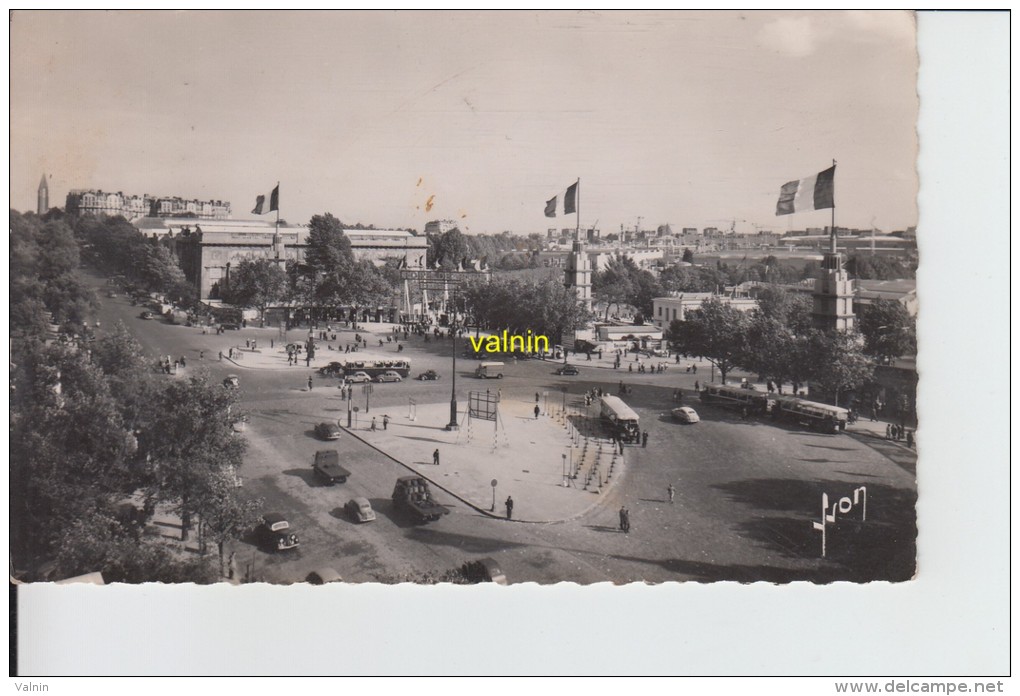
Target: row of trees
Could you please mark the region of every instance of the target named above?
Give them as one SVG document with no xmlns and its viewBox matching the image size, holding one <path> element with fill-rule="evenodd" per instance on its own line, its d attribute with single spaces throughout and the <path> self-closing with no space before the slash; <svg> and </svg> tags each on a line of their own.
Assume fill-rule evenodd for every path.
<svg viewBox="0 0 1020 696">
<path fill-rule="evenodd" d="M 549 336 L 551 343 L 557 343 L 563 333 L 585 326 L 590 319 L 590 315 L 578 301 L 575 292 L 553 278 L 531 279 L 497 277 L 489 281 L 475 281 L 467 284 L 463 291 L 463 298 L 470 323 L 481 328 L 498 331 L 506 330 L 512 333 L 524 334 L 529 329 L 535 334 Z"/>
<path fill-rule="evenodd" d="M 724 381 L 731 370 L 741 368 L 780 385 L 787 383 L 800 384 L 811 382 L 838 401 L 840 395 L 860 389 L 871 379 L 875 364 L 917 351 L 913 319 L 901 305 L 893 301 L 880 301 L 861 310 L 859 332 L 820 331 L 811 327 L 810 300 L 804 296 L 788 294 L 779 288 L 768 288 L 759 298 L 759 308 L 751 312 L 743 312 L 716 298 L 704 302 L 699 311 L 689 312 L 686 319 L 672 321 L 665 335 L 672 349 L 685 354 L 705 357 L 718 368 Z"/>
<path fill-rule="evenodd" d="M 244 500 L 234 484 L 245 446 L 232 427 L 239 417 L 234 392 L 213 384 L 203 374 L 186 380 L 169 380 L 155 372 L 153 363 L 121 325 L 102 337 L 92 337 L 84 322 L 98 302 L 79 271 L 80 261 L 72 226 L 88 235 L 92 258 L 118 271 L 156 246 L 132 235 L 116 220 L 47 219 L 10 212 L 12 241 L 11 288 L 12 301 L 10 423 L 11 546 L 14 565 L 30 579 L 41 579 L 31 571 L 50 561 L 58 578 L 100 570 L 109 581 L 211 582 L 218 576 L 206 558 L 186 558 L 141 530 L 160 504 L 175 510 L 185 523 L 182 535 L 196 515 L 201 520 L 200 538 L 220 546 L 252 528 L 260 501 Z M 63 326 L 59 341 L 46 335 L 47 312 Z M 96 229 L 109 224 L 123 244 L 106 244 Z"/>
</svg>

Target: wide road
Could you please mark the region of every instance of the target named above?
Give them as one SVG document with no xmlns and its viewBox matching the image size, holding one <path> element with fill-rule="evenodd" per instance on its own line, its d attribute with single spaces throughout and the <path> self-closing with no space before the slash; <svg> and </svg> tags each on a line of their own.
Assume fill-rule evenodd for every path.
<svg viewBox="0 0 1020 696">
<path fill-rule="evenodd" d="M 507 366 L 507 378 L 498 383 L 505 395 L 525 397 L 539 390 L 557 394 L 567 384 L 570 400 L 595 385 L 613 392 L 621 379 L 634 388 L 627 400 L 651 435 L 647 449 L 633 447 L 627 473 L 616 481 L 599 505 L 581 518 L 553 524 L 525 524 L 486 517 L 440 491 L 433 492 L 451 513 L 430 525 L 411 525 L 391 510 L 390 495 L 397 477 L 409 473 L 402 466 L 349 436 L 327 443 L 314 438 L 316 422 L 346 418 L 347 407 L 331 379 L 315 376 L 311 392 L 306 389 L 309 370 L 302 366 L 273 370 L 250 370 L 216 359 L 219 351 L 253 337 L 263 346 L 280 338 L 273 329 L 252 329 L 205 335 L 198 329 L 139 319 L 140 310 L 122 296 L 105 298 L 97 316 L 104 332 L 121 320 L 151 354 L 187 358 L 186 375 L 206 370 L 216 383 L 229 373 L 240 375 L 242 405 L 250 415 L 249 447 L 242 473 L 245 494 L 265 499 L 265 510 L 284 512 L 302 539 L 299 550 L 269 555 L 246 540 L 234 546 L 239 565 L 252 564 L 257 577 L 276 583 L 300 582 L 315 568 L 333 567 L 350 582 L 393 581 L 447 571 L 470 559 L 491 555 L 499 561 L 511 582 L 603 582 L 709 580 L 763 581 L 906 579 L 913 574 L 916 490 L 913 471 L 850 435 L 821 435 L 742 419 L 726 411 L 693 402 L 703 422 L 683 426 L 669 417 L 673 391 L 709 377 L 705 369 L 693 376 L 675 368 L 662 374 L 641 374 L 582 365 L 579 377 L 557 377 L 550 362 L 526 361 Z M 425 342 L 415 336 L 401 356 L 412 360 L 414 374 L 431 368 L 441 373 L 441 381 L 373 385 L 370 414 L 406 412 L 409 396 L 422 404 L 450 400 L 450 340 Z M 860 506 L 827 526 L 827 557 L 821 558 L 821 534 L 811 524 L 821 520 L 821 497 L 827 493 L 831 505 L 861 486 L 866 487 L 866 520 L 859 521 Z M 311 476 L 311 465 L 316 449 L 337 448 L 352 476 L 345 485 L 321 486 Z M 358 525 L 343 516 L 343 504 L 355 495 L 370 499 L 378 520 Z M 458 397 L 465 399 L 474 362 L 458 360 Z M 618 532 L 618 509 L 623 504 L 631 511 L 631 533 Z M 678 491 L 670 505 L 665 489 L 671 482 Z M 366 398 L 358 390 L 355 401 L 363 410 Z"/>
</svg>

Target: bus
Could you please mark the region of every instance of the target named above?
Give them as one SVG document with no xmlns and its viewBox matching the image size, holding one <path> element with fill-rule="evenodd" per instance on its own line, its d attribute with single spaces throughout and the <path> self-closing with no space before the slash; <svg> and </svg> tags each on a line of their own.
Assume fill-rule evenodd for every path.
<svg viewBox="0 0 1020 696">
<path fill-rule="evenodd" d="M 748 415 L 768 415 L 772 410 L 776 401 L 772 395 L 743 387 L 725 385 L 707 384 L 701 390 L 699 397 L 703 403 L 719 405 L 741 411 L 746 410 Z"/>
<path fill-rule="evenodd" d="M 836 434 L 845 431 L 849 413 L 847 409 L 839 407 L 790 396 L 780 396 L 775 398 L 775 405 L 772 412 L 773 418 L 795 423 L 819 432 Z"/>
<path fill-rule="evenodd" d="M 394 371 L 403 378 L 407 378 L 411 370 L 411 365 L 410 360 L 396 359 L 394 360 L 372 360 L 348 361 L 343 364 L 343 372 L 345 376 L 353 375 L 358 372 L 363 372 L 372 378 L 389 371 Z"/>
<path fill-rule="evenodd" d="M 618 397 L 614 396 L 601 396 L 600 413 L 602 420 L 608 424 L 613 434 L 625 443 L 638 442 L 640 436 L 639 417 L 629 406 Z"/>
</svg>

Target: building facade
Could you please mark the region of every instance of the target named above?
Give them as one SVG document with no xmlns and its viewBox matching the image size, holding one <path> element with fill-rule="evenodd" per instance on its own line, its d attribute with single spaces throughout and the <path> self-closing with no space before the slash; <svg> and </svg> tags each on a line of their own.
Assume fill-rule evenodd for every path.
<svg viewBox="0 0 1020 696">
<path fill-rule="evenodd" d="M 704 302 L 713 297 L 741 311 L 749 311 L 758 307 L 757 300 L 749 298 L 737 298 L 716 295 L 707 292 L 699 293 L 686 293 L 673 297 L 662 297 L 652 299 L 653 309 L 651 318 L 653 324 L 663 330 L 668 329 L 671 322 L 675 320 L 685 320 L 688 312 L 699 310 Z"/>
<path fill-rule="evenodd" d="M 231 216 L 230 202 L 217 200 L 203 201 L 196 199 L 185 199 L 178 197 L 155 197 L 148 194 L 132 195 L 121 192 L 105 192 L 101 190 L 83 190 L 79 189 L 68 192 L 64 210 L 69 214 L 102 214 L 114 216 L 120 215 L 130 220 L 134 220 L 151 215 L 163 217 L 184 216 L 202 219 L 226 219 Z"/>
<path fill-rule="evenodd" d="M 281 261 L 303 262 L 307 248 L 308 227 L 304 226 L 283 226 L 277 230 L 273 222 L 254 220 L 221 220 L 207 221 L 178 218 L 144 218 L 135 225 L 146 236 L 168 236 L 175 240 L 175 247 L 186 277 L 196 288 L 200 299 L 216 299 L 230 281 L 231 272 L 244 260 L 271 259 Z M 368 230 L 346 229 L 345 234 L 350 240 L 355 259 L 368 260 L 379 266 L 391 260 L 404 260 L 408 267 L 424 267 L 428 243 L 426 238 L 401 230 Z"/>
</svg>

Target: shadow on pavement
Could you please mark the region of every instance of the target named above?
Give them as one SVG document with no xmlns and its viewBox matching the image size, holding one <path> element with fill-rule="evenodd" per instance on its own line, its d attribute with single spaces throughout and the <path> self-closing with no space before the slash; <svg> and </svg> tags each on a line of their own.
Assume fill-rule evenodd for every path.
<svg viewBox="0 0 1020 696">
<path fill-rule="evenodd" d="M 323 487 L 324 485 L 317 480 L 312 469 L 311 468 L 293 469 L 284 470 L 282 473 L 300 478 L 310 487 Z"/>
<path fill-rule="evenodd" d="M 606 533 L 619 533 L 619 528 L 606 525 L 585 525 L 585 527 L 594 531 Z"/>
<path fill-rule="evenodd" d="M 466 552 L 475 553 L 482 553 L 493 552 L 507 549 L 524 547 L 528 545 L 503 539 L 495 539 L 457 533 L 447 532 L 437 527 L 416 527 L 406 534 L 407 538 L 425 544 L 447 546 Z"/>
</svg>

